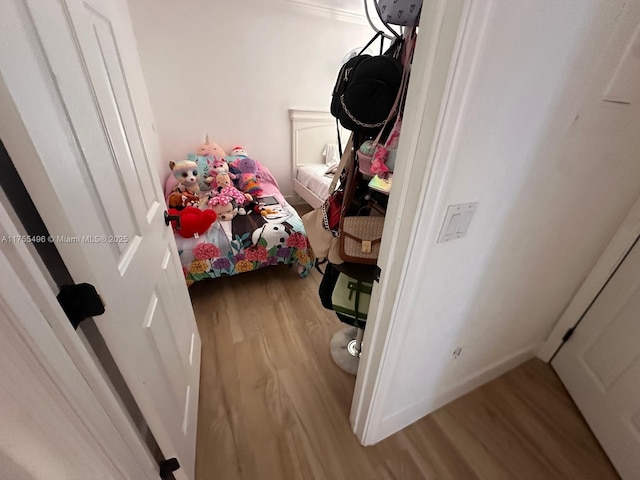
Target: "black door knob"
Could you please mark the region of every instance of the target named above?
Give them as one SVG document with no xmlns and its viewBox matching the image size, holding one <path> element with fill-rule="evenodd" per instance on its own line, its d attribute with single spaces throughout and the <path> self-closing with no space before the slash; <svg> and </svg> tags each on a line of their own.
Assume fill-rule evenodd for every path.
<svg viewBox="0 0 640 480">
<path fill-rule="evenodd" d="M 181 227 L 181 217 L 178 215 L 170 215 L 166 210 L 164 213 L 164 220 L 166 225 L 169 226 L 173 220 L 174 222 L 175 220 L 175 229 L 180 231 Z"/>
</svg>

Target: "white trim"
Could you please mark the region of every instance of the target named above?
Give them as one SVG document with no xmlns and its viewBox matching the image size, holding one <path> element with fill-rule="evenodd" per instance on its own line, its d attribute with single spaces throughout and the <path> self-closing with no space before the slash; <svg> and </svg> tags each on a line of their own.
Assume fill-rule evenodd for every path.
<svg viewBox="0 0 640 480">
<path fill-rule="evenodd" d="M 14 278 L 29 286 L 30 301 L 39 309 L 41 316 L 21 316 L 16 326 L 34 354 L 48 372 L 50 377 L 78 419 L 76 428 L 86 429 L 89 435 L 87 441 L 94 442 L 100 447 L 104 456 L 121 475 L 123 479 L 132 478 L 157 479 L 157 466 L 128 418 L 124 413 L 64 314 L 46 280 L 26 245 L 22 243 L 2 243 L 0 247 L 1 257 L 8 259 L 12 270 L 20 272 L 20 276 L 4 270 L 3 278 Z M 19 230 L 13 223 L 3 204 L 0 202 L 0 235 L 12 236 L 19 235 Z M 11 291 L 12 298 L 20 293 Z M 1 295 L 7 294 L 3 288 Z"/>
<path fill-rule="evenodd" d="M 592 302 L 631 248 L 636 239 L 640 236 L 640 197 L 631 209 L 594 266 L 572 299 L 547 339 L 537 353 L 538 358 L 548 363 L 563 343 L 562 338 L 568 329 L 576 325 L 581 318 L 586 312 Z"/>
<path fill-rule="evenodd" d="M 289 113 L 290 120 L 294 121 L 303 122 L 309 122 L 313 123 L 322 122 L 331 123 L 335 124 L 335 118 L 328 111 L 322 110 L 308 109 L 290 108 Z"/>
<path fill-rule="evenodd" d="M 324 18 L 365 25 L 368 23 L 364 14 L 319 4 L 308 0 L 286 0 L 291 7 L 302 12 Z"/>
<path fill-rule="evenodd" d="M 381 437 L 383 395 L 392 385 L 382 385 L 383 370 L 391 367 L 394 362 L 393 343 L 406 328 L 406 322 L 396 316 L 398 296 L 404 287 L 409 268 L 410 251 L 416 243 L 416 218 L 431 217 L 430 222 L 434 221 L 438 211 L 428 198 L 437 200 L 440 196 L 440 187 L 448 169 L 447 152 L 441 153 L 439 144 L 450 145 L 457 129 L 458 117 L 450 111 L 461 113 L 447 104 L 454 85 L 454 79 L 464 87 L 470 78 L 456 70 L 463 37 L 471 28 L 469 19 L 472 5 L 477 3 L 466 0 L 440 1 L 426 3 L 421 18 L 421 31 L 429 34 L 419 36 L 408 95 L 394 178 L 394 192 L 391 196 L 379 262 L 382 272 L 379 286 L 374 284 L 368 327 L 364 335 L 363 349 L 350 418 L 356 435 L 364 445 L 376 443 Z M 485 12 L 491 6 L 483 3 L 475 8 L 473 31 L 484 28 Z M 472 56 L 466 67 L 472 70 L 475 63 Z M 425 246 L 424 238 L 419 244 Z M 441 139 L 447 133 L 446 141 Z M 464 102 L 464 94 L 459 97 Z"/>
</svg>

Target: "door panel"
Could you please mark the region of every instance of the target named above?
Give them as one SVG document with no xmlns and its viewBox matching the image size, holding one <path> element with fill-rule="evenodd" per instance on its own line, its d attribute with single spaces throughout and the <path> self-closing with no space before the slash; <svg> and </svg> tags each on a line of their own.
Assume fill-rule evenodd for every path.
<svg viewBox="0 0 640 480">
<path fill-rule="evenodd" d="M 157 202 L 161 202 L 151 180 L 152 176 L 149 166 L 148 157 L 141 139 L 134 108 L 131 99 L 131 95 L 126 82 L 112 27 L 108 19 L 101 15 L 86 3 L 84 5 L 88 13 L 87 18 L 92 23 L 96 38 L 98 52 L 94 51 L 90 55 L 99 55 L 104 67 L 110 100 L 117 105 L 117 110 L 125 113 L 117 118 L 117 126 L 122 133 L 126 142 L 123 146 L 124 150 L 121 156 L 134 171 L 128 190 L 141 192 L 147 213 L 153 208 Z M 131 141 L 128 137 L 128 133 L 134 136 Z"/>
<path fill-rule="evenodd" d="M 634 325 L 638 323 L 638 315 L 640 311 L 640 295 L 634 295 L 623 304 L 618 312 L 614 312 L 607 320 L 608 324 L 593 340 L 592 344 L 585 350 L 584 355 L 585 364 L 590 373 L 599 384 L 603 392 L 610 389 L 620 378 L 630 366 L 634 364 L 640 355 L 640 349 L 634 348 L 638 341 L 637 337 L 627 335 L 627 332 L 633 332 Z M 611 350 L 613 344 L 616 348 Z"/>
<path fill-rule="evenodd" d="M 570 339 L 562 347 L 552 364 L 620 474 L 624 478 L 633 479 L 640 478 L 640 376 L 640 243 L 636 245 L 586 314 Z"/>
<path fill-rule="evenodd" d="M 135 96 L 130 87 L 132 80 L 140 87 L 139 71 L 130 71 L 136 48 L 128 21 L 126 3 L 121 0 L 25 0 L 9 0 L 14 18 L 0 19 L 3 45 L 12 45 L 0 57 L 3 76 L 40 158 L 17 158 L 16 166 L 75 281 L 94 283 L 105 303 L 106 313 L 94 319 L 165 457 L 178 457 L 182 467 L 175 477 L 185 479 L 194 477 L 197 402 L 199 389 L 200 341 L 171 230 L 163 223 L 164 201 L 155 164 L 159 159 L 150 157 L 148 150 L 150 117 L 140 115 L 140 95 Z"/>
</svg>

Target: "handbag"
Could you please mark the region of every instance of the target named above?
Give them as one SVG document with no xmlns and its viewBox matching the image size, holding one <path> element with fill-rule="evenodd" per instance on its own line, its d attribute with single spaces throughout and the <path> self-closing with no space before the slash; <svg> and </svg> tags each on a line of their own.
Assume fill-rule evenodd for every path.
<svg viewBox="0 0 640 480">
<path fill-rule="evenodd" d="M 399 137 L 401 124 L 401 117 L 397 116 L 393 128 L 384 144 L 380 144 L 380 135 L 374 140 L 368 140 L 362 143 L 357 152 L 358 167 L 361 173 L 368 177 L 376 175 L 383 176 L 393 171 L 395 164 L 395 160 Z"/>
<path fill-rule="evenodd" d="M 353 217 L 345 217 L 342 226 L 341 237 L 341 248 L 340 255 L 342 259 L 348 262 L 370 264 L 375 264 L 379 255 L 381 241 L 382 239 L 385 217 L 379 216 L 355 216 Z"/>
<path fill-rule="evenodd" d="M 384 145 L 377 145 L 373 153 L 370 171 L 370 175 L 386 176 L 389 172 L 393 172 L 395 165 L 395 161 L 399 140 L 401 124 L 401 118 L 398 116 L 391 132 L 387 140 Z"/>
<path fill-rule="evenodd" d="M 353 153 L 353 133 L 348 142 L 329 188 L 329 195 L 321 207 L 311 211 L 302 216 L 302 222 L 313 253 L 316 258 L 327 258 L 333 238 L 339 235 L 340 220 L 344 197 L 344 190 L 343 186 L 345 182 L 341 185 L 340 189 L 336 189 L 339 180 L 343 172 L 352 163 Z"/>
<path fill-rule="evenodd" d="M 337 118 L 342 126 L 350 131 L 372 136 L 377 134 L 387 123 L 389 115 L 394 113 L 395 100 L 402 83 L 403 69 L 402 64 L 397 57 L 402 39 L 392 45 L 384 55 L 373 56 L 362 53 L 382 34 L 378 32 L 359 54 L 346 62 L 340 70 L 333 91 L 330 111 L 333 116 Z"/>
<path fill-rule="evenodd" d="M 383 22 L 389 24 L 405 26 L 413 26 L 418 25 L 422 4 L 422 0 L 376 0 L 375 3 L 378 14 Z"/>
<path fill-rule="evenodd" d="M 358 167 L 360 171 L 363 175 L 370 176 L 372 175 L 371 169 L 373 162 L 374 155 L 377 145 L 375 140 L 367 140 L 360 145 L 357 152 Z"/>
<path fill-rule="evenodd" d="M 349 317 L 356 321 L 368 319 L 367 318 L 373 285 L 370 283 L 352 278 L 343 273 L 340 273 L 335 284 L 331 298 L 332 302 L 333 310 Z"/>
<path fill-rule="evenodd" d="M 367 140 L 360 145 L 357 153 L 358 167 L 361 173 L 367 176 L 384 175 L 393 170 L 395 163 L 395 155 L 398 143 L 401 125 L 401 113 L 408 87 L 410 68 L 416 38 L 415 27 L 406 33 L 404 41 L 403 63 L 404 65 L 400 87 L 391 110 L 380 131 L 374 140 Z M 385 142 L 381 145 L 381 140 L 386 126 L 395 115 L 396 120 Z"/>
<path fill-rule="evenodd" d="M 355 169 L 355 164 L 351 164 L 348 170 L 340 224 L 340 258 L 346 262 L 369 264 L 376 264 L 379 252 L 385 217 L 377 216 L 361 216 L 357 214 L 364 208 L 369 206 L 359 208 L 355 215 L 351 215 L 353 208 L 352 203 L 362 177 L 359 171 Z"/>
<path fill-rule="evenodd" d="M 321 303 L 324 308 L 329 310 L 333 310 L 333 302 L 332 298 L 340 273 L 330 262 L 327 262 L 323 276 L 319 286 L 319 290 L 318 291 Z"/>
</svg>

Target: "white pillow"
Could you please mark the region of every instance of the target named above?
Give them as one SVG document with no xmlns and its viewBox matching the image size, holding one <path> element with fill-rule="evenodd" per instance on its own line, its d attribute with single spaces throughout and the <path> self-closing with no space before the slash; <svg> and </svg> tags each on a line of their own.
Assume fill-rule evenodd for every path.
<svg viewBox="0 0 640 480">
<path fill-rule="evenodd" d="M 327 165 L 327 169 L 324 174 L 334 173 L 340 161 L 340 157 L 338 147 L 336 144 L 327 144 L 324 149 L 322 153 L 325 157 L 325 164 Z"/>
</svg>

